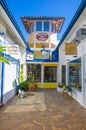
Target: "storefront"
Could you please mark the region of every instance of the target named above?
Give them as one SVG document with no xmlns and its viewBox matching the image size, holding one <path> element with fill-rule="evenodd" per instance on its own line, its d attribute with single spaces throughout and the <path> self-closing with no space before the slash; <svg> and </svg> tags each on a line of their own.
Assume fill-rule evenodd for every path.
<svg viewBox="0 0 86 130">
<path fill-rule="evenodd" d="M 56 88 L 57 86 L 57 66 L 59 65 L 50 63 L 48 65 L 47 63 L 45 64 L 40 63 L 36 64 L 38 63 L 28 64 L 27 62 L 27 76 L 29 80 L 29 76 L 30 74 L 34 75 L 35 81 L 37 84 L 39 88 Z"/>
</svg>

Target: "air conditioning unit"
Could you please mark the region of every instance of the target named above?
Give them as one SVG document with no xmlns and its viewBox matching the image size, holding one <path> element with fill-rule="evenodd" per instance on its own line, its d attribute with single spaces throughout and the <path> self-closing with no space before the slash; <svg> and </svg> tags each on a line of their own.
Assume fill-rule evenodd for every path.
<svg viewBox="0 0 86 130">
<path fill-rule="evenodd" d="M 86 38 L 86 28 L 80 28 L 76 33 L 76 40 L 79 41 L 82 39 Z"/>
</svg>

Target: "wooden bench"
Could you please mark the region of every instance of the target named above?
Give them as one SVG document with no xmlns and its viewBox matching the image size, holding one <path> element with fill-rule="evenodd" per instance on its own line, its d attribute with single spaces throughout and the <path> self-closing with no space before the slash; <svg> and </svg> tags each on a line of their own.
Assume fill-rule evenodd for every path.
<svg viewBox="0 0 86 130">
<path fill-rule="evenodd" d="M 68 86 L 69 87 L 63 86 L 63 96 L 66 95 L 67 97 L 72 99 L 72 88 Z"/>
</svg>

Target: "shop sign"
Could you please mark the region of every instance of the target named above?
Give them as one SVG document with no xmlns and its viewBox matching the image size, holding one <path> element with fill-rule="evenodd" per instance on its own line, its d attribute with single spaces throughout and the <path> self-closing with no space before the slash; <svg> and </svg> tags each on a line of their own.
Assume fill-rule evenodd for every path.
<svg viewBox="0 0 86 130">
<path fill-rule="evenodd" d="M 77 55 L 77 43 L 65 43 L 65 55 Z"/>
<path fill-rule="evenodd" d="M 12 55 L 19 55 L 19 45 L 9 45 L 5 46 L 8 48 L 6 50 L 7 54 Z"/>
<path fill-rule="evenodd" d="M 47 33 L 38 33 L 36 36 L 37 40 L 42 41 L 46 41 L 48 38 L 49 37 Z"/>
<path fill-rule="evenodd" d="M 42 59 L 42 52 L 40 51 L 34 51 L 34 59 Z"/>
<path fill-rule="evenodd" d="M 26 60 L 33 60 L 33 54 L 32 53 L 28 53 L 26 57 Z"/>
</svg>

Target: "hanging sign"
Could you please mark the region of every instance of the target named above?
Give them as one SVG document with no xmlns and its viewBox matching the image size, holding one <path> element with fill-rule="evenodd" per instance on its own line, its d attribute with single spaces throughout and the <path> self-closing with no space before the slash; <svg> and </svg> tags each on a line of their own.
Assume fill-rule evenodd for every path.
<svg viewBox="0 0 86 130">
<path fill-rule="evenodd" d="M 6 50 L 7 54 L 12 55 L 19 55 L 19 45 L 9 45 L 5 46 L 8 48 Z"/>
<path fill-rule="evenodd" d="M 49 37 L 47 33 L 38 33 L 36 36 L 37 40 L 42 41 L 46 41 L 48 38 Z"/>
</svg>

